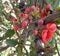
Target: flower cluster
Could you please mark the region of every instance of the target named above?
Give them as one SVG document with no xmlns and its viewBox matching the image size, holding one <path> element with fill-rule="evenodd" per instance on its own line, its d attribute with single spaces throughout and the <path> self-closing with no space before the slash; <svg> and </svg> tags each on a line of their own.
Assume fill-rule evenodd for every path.
<svg viewBox="0 0 60 56">
<path fill-rule="evenodd" d="M 50 13 L 49 13 L 51 11 L 50 8 L 51 8 L 51 5 L 49 4 L 44 9 L 40 10 L 39 6 L 35 6 L 33 5 L 33 6 L 29 7 L 26 8 L 26 9 L 24 10 L 24 12 L 21 13 L 19 13 L 18 17 L 19 16 L 19 19 L 15 19 L 15 18 L 13 18 L 13 23 L 14 23 L 14 31 L 18 31 L 18 29 L 24 29 L 27 28 L 28 25 L 29 25 L 29 23 L 31 23 L 34 22 L 34 20 L 37 20 L 37 25 L 38 25 L 38 27 L 36 26 L 36 28 L 33 30 L 33 34 L 36 36 L 36 35 L 39 35 L 43 43 L 45 44 L 47 44 L 47 41 L 50 40 L 53 36 L 54 33 L 57 30 L 56 24 L 51 22 L 46 25 L 44 25 L 44 21 L 46 16 L 49 15 Z M 18 21 L 20 24 L 17 25 Z M 38 31 L 38 30 L 40 30 Z M 39 32 L 39 31 L 41 31 Z M 17 23 L 16 22 L 17 22 Z M 39 34 L 40 34 L 40 35 Z"/>
<path fill-rule="evenodd" d="M 47 41 L 51 39 L 52 38 L 54 33 L 57 29 L 56 25 L 53 23 L 49 23 L 44 27 L 46 28 L 42 30 L 42 35 L 41 33 L 42 40 L 44 44 L 47 44 Z"/>
</svg>

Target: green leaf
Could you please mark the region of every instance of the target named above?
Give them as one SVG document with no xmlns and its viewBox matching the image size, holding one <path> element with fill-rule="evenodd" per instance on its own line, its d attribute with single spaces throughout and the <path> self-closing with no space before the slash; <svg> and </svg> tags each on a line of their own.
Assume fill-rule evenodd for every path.
<svg viewBox="0 0 60 56">
<path fill-rule="evenodd" d="M 0 9 L 0 15 L 1 17 L 3 13 Z"/>
<path fill-rule="evenodd" d="M 0 29 L 0 33 L 2 30 L 3 29 Z"/>
<path fill-rule="evenodd" d="M 57 0 L 54 5 L 53 8 L 54 9 L 59 6 L 59 4 L 60 0 Z"/>
<path fill-rule="evenodd" d="M 8 32 L 5 33 L 5 37 L 12 37 L 14 34 L 15 33 L 14 30 L 10 29 L 6 31 Z"/>
<path fill-rule="evenodd" d="M 58 49 L 60 52 L 60 45 L 58 45 Z"/>
<path fill-rule="evenodd" d="M 18 41 L 17 40 L 9 39 L 7 41 L 6 39 L 6 44 L 11 47 L 13 47 L 17 45 L 18 43 Z"/>
<path fill-rule="evenodd" d="M 60 24 L 60 20 L 56 20 L 55 22 L 57 25 Z"/>
<path fill-rule="evenodd" d="M 60 11 L 60 7 L 56 7 L 58 8 L 55 8 L 55 11 Z"/>
<path fill-rule="evenodd" d="M 3 37 L 0 37 L 0 41 L 4 40 L 3 39 Z"/>
</svg>

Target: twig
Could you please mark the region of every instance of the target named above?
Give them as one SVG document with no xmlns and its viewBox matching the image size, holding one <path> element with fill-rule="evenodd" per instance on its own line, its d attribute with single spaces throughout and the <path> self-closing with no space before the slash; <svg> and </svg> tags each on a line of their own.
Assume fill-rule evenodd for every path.
<svg viewBox="0 0 60 56">
<path fill-rule="evenodd" d="M 23 47 L 27 54 L 27 56 L 29 56 L 27 49 L 26 49 L 24 45 Z"/>
<path fill-rule="evenodd" d="M 57 50 L 58 56 L 60 56 L 57 44 L 57 40 L 55 38 L 55 46 Z"/>
<path fill-rule="evenodd" d="M 45 18 L 44 24 L 46 24 L 50 22 L 53 22 L 57 20 L 60 20 L 60 11 L 59 11 L 57 12 L 56 12 L 52 14 L 51 14 L 46 17 Z"/>
</svg>

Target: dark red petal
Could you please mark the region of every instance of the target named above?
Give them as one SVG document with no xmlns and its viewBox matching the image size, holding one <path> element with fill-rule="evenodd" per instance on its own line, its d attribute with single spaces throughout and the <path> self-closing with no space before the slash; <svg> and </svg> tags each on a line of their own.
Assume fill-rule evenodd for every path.
<svg viewBox="0 0 60 56">
<path fill-rule="evenodd" d="M 50 40 L 53 36 L 53 33 L 49 31 L 48 30 L 46 40 Z"/>
<path fill-rule="evenodd" d="M 44 18 L 46 15 L 46 13 L 45 9 L 42 9 L 40 16 L 40 18 Z"/>
</svg>

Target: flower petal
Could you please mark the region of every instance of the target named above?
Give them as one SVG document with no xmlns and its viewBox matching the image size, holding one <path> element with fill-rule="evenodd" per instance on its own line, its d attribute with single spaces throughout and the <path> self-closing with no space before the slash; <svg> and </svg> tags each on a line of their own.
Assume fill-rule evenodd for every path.
<svg viewBox="0 0 60 56">
<path fill-rule="evenodd" d="M 46 29 L 45 28 L 42 32 L 42 41 L 45 45 L 47 42 L 47 40 L 46 39 L 48 30 Z"/>
<path fill-rule="evenodd" d="M 54 32 L 57 30 L 56 24 L 52 23 L 48 23 L 46 26 L 49 31 Z"/>
</svg>

